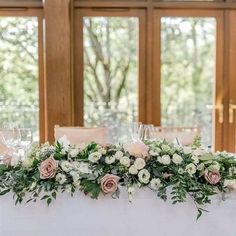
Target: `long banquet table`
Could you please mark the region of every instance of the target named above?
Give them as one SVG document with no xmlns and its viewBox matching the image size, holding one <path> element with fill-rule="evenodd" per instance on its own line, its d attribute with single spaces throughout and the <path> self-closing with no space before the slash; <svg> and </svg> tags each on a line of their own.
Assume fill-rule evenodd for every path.
<svg viewBox="0 0 236 236">
<path fill-rule="evenodd" d="M 186 203 L 174 205 L 172 205 L 170 201 L 164 202 L 154 195 L 156 194 L 147 189 L 137 191 L 131 204 L 127 195 L 122 189 L 120 199 L 113 199 L 107 196 L 98 198 L 100 200 L 93 200 L 81 193 L 77 193 L 73 198 L 68 194 L 63 194 L 59 195 L 57 200 L 52 203 L 49 207 L 42 201 L 35 203 L 24 204 L 15 206 L 11 194 L 0 197 L 0 236 L 104 236 L 187 236 L 236 236 L 236 194 L 232 194 L 227 201 L 222 202 L 220 195 L 214 198 L 211 205 L 206 208 L 211 212 L 206 213 L 196 222 L 196 210 L 193 202 L 189 199 Z"/>
</svg>

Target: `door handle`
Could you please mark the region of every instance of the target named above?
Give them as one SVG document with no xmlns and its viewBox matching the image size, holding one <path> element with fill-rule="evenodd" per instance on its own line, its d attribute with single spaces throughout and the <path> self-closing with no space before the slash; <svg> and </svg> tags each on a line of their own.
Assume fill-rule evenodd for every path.
<svg viewBox="0 0 236 236">
<path fill-rule="evenodd" d="M 229 105 L 229 123 L 233 123 L 234 121 L 234 110 L 236 110 L 236 105 L 231 103 Z"/>
<path fill-rule="evenodd" d="M 224 121 L 224 106 L 223 104 L 219 104 L 217 105 L 207 105 L 206 107 L 209 109 L 213 109 L 217 110 L 219 115 L 218 118 L 218 122 L 222 124 Z"/>
</svg>

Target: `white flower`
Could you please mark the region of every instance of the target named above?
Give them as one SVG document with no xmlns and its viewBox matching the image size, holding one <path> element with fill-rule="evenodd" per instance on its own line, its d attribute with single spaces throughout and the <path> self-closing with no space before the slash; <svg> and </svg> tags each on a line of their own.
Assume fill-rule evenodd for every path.
<svg viewBox="0 0 236 236">
<path fill-rule="evenodd" d="M 201 171 L 204 170 L 205 165 L 203 164 L 205 163 L 202 163 L 197 166 L 197 170 Z"/>
<path fill-rule="evenodd" d="M 137 158 L 134 162 L 134 166 L 138 169 L 136 170 L 140 170 L 144 168 L 146 164 L 144 159 L 142 158 Z"/>
<path fill-rule="evenodd" d="M 130 166 L 130 159 L 126 156 L 124 156 L 120 158 L 120 163 L 125 166 L 128 167 Z"/>
<path fill-rule="evenodd" d="M 161 149 L 157 148 L 153 149 L 151 149 L 149 150 L 149 154 L 152 156 L 158 156 L 161 151 Z"/>
<path fill-rule="evenodd" d="M 131 165 L 129 168 L 129 173 L 133 175 L 134 175 L 138 174 L 138 170 L 135 165 Z"/>
<path fill-rule="evenodd" d="M 72 158 L 76 157 L 79 153 L 79 149 L 75 148 L 71 149 L 69 153 Z"/>
<path fill-rule="evenodd" d="M 221 170 L 220 169 L 220 164 L 218 162 L 214 161 L 208 168 L 208 170 L 213 172 Z"/>
<path fill-rule="evenodd" d="M 114 155 L 114 157 L 118 160 L 120 160 L 121 157 L 123 157 L 123 152 L 121 151 L 117 151 Z"/>
<path fill-rule="evenodd" d="M 78 163 L 77 168 L 77 169 L 80 173 L 87 174 L 91 174 L 92 172 L 90 168 L 88 163 L 82 162 L 80 163 Z"/>
<path fill-rule="evenodd" d="M 158 161 L 163 164 L 165 165 L 169 165 L 171 163 L 171 159 L 169 155 L 164 155 L 159 157 L 158 156 Z"/>
<path fill-rule="evenodd" d="M 105 158 L 105 162 L 106 164 L 110 164 L 114 163 L 116 159 L 115 158 L 114 156 L 106 156 Z"/>
<path fill-rule="evenodd" d="M 181 168 L 179 168 L 178 171 L 178 173 L 182 175 L 184 172 L 185 171 Z"/>
<path fill-rule="evenodd" d="M 65 171 L 67 173 L 73 169 L 73 165 L 68 161 L 62 161 L 60 164 L 61 167 L 63 171 Z"/>
<path fill-rule="evenodd" d="M 71 177 L 72 175 L 73 181 L 76 185 L 79 181 L 81 177 L 80 176 L 78 172 L 76 171 L 71 171 L 70 173 Z"/>
<path fill-rule="evenodd" d="M 70 143 L 66 135 L 63 136 L 57 140 L 60 144 L 60 145 L 64 147 L 68 147 Z"/>
<path fill-rule="evenodd" d="M 171 147 L 168 145 L 165 144 L 161 145 L 161 148 L 164 152 L 169 153 L 171 152 Z"/>
<path fill-rule="evenodd" d="M 97 151 L 98 152 L 94 152 L 89 155 L 88 160 L 92 162 L 93 163 L 99 162 L 97 161 L 102 157 L 102 153 Z"/>
<path fill-rule="evenodd" d="M 140 170 L 138 174 L 138 178 L 141 183 L 148 184 L 149 183 L 150 175 L 149 171 L 147 169 L 144 169 Z"/>
<path fill-rule="evenodd" d="M 34 160 L 31 158 L 24 158 L 22 162 L 22 166 L 26 168 L 30 168 L 32 165 Z"/>
<path fill-rule="evenodd" d="M 193 156 L 190 158 L 194 161 L 192 162 L 197 165 L 199 163 L 199 159 L 198 156 Z"/>
<path fill-rule="evenodd" d="M 128 187 L 127 192 L 128 190 L 128 196 L 130 203 L 132 201 L 133 197 L 133 196 L 135 193 L 135 188 L 133 187 Z"/>
<path fill-rule="evenodd" d="M 196 173 L 196 166 L 192 163 L 191 163 L 186 166 L 186 170 L 190 175 L 194 175 L 192 174 Z"/>
<path fill-rule="evenodd" d="M 235 188 L 236 182 L 236 180 L 234 179 L 225 179 L 224 182 L 224 187 L 231 187 Z"/>
<path fill-rule="evenodd" d="M 107 151 L 105 148 L 102 147 L 98 149 L 98 151 L 101 155 L 105 155 Z"/>
<path fill-rule="evenodd" d="M 174 154 L 172 159 L 173 163 L 175 163 L 177 165 L 181 164 L 183 160 L 183 159 L 180 155 L 176 154 Z"/>
<path fill-rule="evenodd" d="M 193 149 L 192 154 L 195 156 L 200 156 L 208 152 L 205 152 L 207 151 L 202 148 L 198 148 L 194 150 Z"/>
<path fill-rule="evenodd" d="M 61 185 L 65 183 L 66 181 L 66 176 L 64 174 L 58 173 L 56 176 L 56 181 L 60 183 L 58 184 L 62 184 Z"/>
<path fill-rule="evenodd" d="M 155 178 L 150 181 L 150 185 L 151 189 L 156 190 L 158 190 L 161 186 L 162 188 L 162 184 L 160 179 L 159 178 Z"/>
<path fill-rule="evenodd" d="M 186 154 L 186 155 L 191 153 L 192 152 L 192 148 L 187 146 L 184 146 L 183 149 L 184 154 Z"/>
</svg>

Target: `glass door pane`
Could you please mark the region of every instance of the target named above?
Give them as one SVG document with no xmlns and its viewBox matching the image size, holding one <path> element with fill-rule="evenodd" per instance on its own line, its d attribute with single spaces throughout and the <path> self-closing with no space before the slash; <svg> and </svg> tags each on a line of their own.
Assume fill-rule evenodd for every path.
<svg viewBox="0 0 236 236">
<path fill-rule="evenodd" d="M 13 123 L 21 127 L 27 128 L 31 128 L 33 131 L 35 141 L 39 141 L 39 90 L 38 85 L 39 81 L 38 70 L 38 17 L 0 17 L 0 86 L 0 127 L 5 123 Z"/>
<path fill-rule="evenodd" d="M 139 37 L 139 21 L 138 17 L 83 17 L 83 47 L 84 59 L 83 63 L 84 67 L 84 126 L 99 126 L 104 125 L 110 128 L 110 137 L 115 141 L 119 138 L 120 141 L 127 132 L 127 124 L 138 119 L 138 59 Z"/>
<path fill-rule="evenodd" d="M 216 58 L 215 54 L 216 50 L 216 19 L 212 17 L 162 17 L 161 20 L 161 122 L 162 126 L 180 127 L 191 126 L 199 126 L 202 132 L 201 135 L 204 146 L 212 146 L 214 142 L 213 131 L 214 121 L 212 109 L 214 108 L 215 101 L 215 84 Z"/>
</svg>

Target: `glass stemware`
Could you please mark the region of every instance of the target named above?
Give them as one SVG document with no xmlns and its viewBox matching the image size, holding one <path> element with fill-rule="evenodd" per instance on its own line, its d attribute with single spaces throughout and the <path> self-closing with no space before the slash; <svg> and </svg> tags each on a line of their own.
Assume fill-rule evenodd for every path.
<svg viewBox="0 0 236 236">
<path fill-rule="evenodd" d="M 142 130 L 142 123 L 140 122 L 133 122 L 131 128 L 131 135 L 132 141 L 139 141 L 141 138 L 142 132 L 141 128 Z"/>
<path fill-rule="evenodd" d="M 29 149 L 33 141 L 33 137 L 32 130 L 29 128 L 20 128 L 19 131 L 20 129 L 21 138 L 20 147 L 23 149 L 24 153 Z"/>
</svg>

